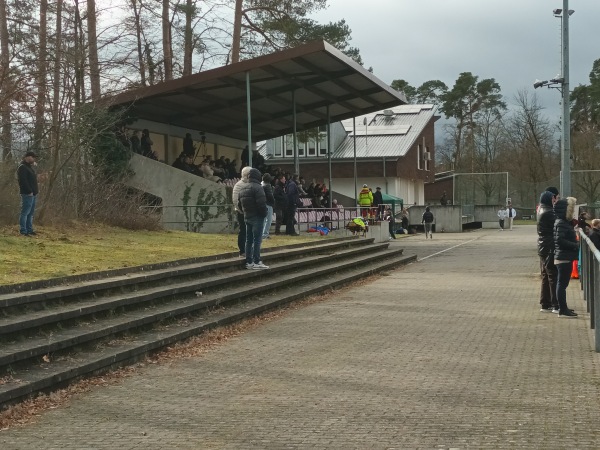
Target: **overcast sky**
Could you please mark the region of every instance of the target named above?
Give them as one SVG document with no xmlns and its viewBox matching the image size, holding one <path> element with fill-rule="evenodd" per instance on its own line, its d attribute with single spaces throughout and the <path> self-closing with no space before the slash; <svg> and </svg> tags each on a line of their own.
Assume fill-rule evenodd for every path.
<svg viewBox="0 0 600 450">
<path fill-rule="evenodd" d="M 388 83 L 395 79 L 403 79 L 416 87 L 428 80 L 439 79 L 451 88 L 461 72 L 471 72 L 481 78 L 495 78 L 509 103 L 520 88 L 531 88 L 536 78 L 547 80 L 560 72 L 560 19 L 553 16 L 553 8 L 563 8 L 563 0 L 329 0 L 330 7 L 315 18 L 321 22 L 346 19 L 352 31 L 352 45 L 359 48 L 366 67 L 372 66 L 377 77 Z M 600 58 L 600 0 L 569 0 L 569 8 L 576 11 L 569 19 L 570 35 L 570 76 L 571 90 L 579 84 L 589 84 L 589 74 L 594 60 Z M 550 118 L 555 118 L 559 113 L 560 94 L 556 90 L 544 88 L 536 91 Z"/>
</svg>

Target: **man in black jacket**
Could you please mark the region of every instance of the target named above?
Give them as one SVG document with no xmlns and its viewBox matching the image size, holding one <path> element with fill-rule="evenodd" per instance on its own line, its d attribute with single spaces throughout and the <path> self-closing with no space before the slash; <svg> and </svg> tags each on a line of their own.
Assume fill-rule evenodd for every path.
<svg viewBox="0 0 600 450">
<path fill-rule="evenodd" d="M 287 206 L 286 217 L 286 235 L 298 236 L 299 234 L 295 230 L 294 222 L 297 208 L 302 205 L 298 188 L 298 175 L 294 174 L 288 182 L 286 186 L 286 193 L 288 202 Z"/>
<path fill-rule="evenodd" d="M 24 236 L 31 236 L 36 235 L 32 225 L 38 191 L 37 176 L 34 167 L 37 156 L 34 152 L 30 151 L 26 153 L 17 169 L 17 175 L 22 203 L 20 218 L 19 222 L 20 228 L 20 234 Z"/>
<path fill-rule="evenodd" d="M 285 190 L 286 179 L 284 174 L 280 174 L 276 180 L 273 194 L 275 202 L 274 207 L 274 212 L 276 217 L 276 221 L 275 234 L 279 236 L 281 226 L 283 223 L 284 213 L 287 209 L 287 203 L 288 205 L 287 196 Z"/>
<path fill-rule="evenodd" d="M 540 259 L 541 277 L 540 308 L 540 312 L 558 312 L 558 303 L 556 295 L 557 269 L 554 263 L 554 225 L 556 217 L 553 207 L 556 202 L 559 198 L 559 193 L 557 187 L 548 187 L 541 195 L 537 215 L 538 253 Z"/>
<path fill-rule="evenodd" d="M 243 213 L 246 226 L 246 240 L 245 244 L 246 266 L 247 269 L 268 269 L 269 267 L 262 263 L 260 256 L 260 250 L 264 225 L 264 221 L 267 214 L 267 207 L 265 191 L 261 185 L 262 177 L 259 170 L 253 168 L 249 170 L 248 182 L 241 185 L 238 192 L 239 206 Z"/>
</svg>

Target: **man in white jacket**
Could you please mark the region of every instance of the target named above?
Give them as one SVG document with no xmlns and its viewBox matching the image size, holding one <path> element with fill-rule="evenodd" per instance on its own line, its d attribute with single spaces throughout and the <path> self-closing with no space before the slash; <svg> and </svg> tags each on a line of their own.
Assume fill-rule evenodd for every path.
<svg viewBox="0 0 600 450">
<path fill-rule="evenodd" d="M 515 209 L 513 208 L 511 203 L 509 203 L 506 209 L 506 216 L 507 214 L 506 220 L 508 220 L 508 227 L 511 232 L 513 228 L 513 221 L 516 216 L 517 213 Z"/>
</svg>

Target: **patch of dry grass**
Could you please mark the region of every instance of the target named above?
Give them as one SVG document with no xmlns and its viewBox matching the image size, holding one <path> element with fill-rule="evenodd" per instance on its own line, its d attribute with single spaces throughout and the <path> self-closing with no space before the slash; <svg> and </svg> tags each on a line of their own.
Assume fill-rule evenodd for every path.
<svg viewBox="0 0 600 450">
<path fill-rule="evenodd" d="M 37 237 L 24 237 L 19 234 L 17 226 L 0 228 L 0 285 L 12 284 L 113 269 L 233 252 L 237 252 L 237 234 L 204 234 L 175 231 L 134 231 L 97 224 L 88 224 L 75 222 L 66 226 L 36 226 Z M 305 235 L 297 237 L 285 236 L 275 236 L 263 242 L 263 247 L 273 247 L 310 241 L 315 238 Z"/>
</svg>

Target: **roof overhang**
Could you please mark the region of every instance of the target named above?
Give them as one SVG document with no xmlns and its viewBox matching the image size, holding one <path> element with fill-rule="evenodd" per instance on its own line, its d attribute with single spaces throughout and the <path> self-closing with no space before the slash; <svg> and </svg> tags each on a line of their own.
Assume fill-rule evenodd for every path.
<svg viewBox="0 0 600 450">
<path fill-rule="evenodd" d="M 325 41 L 316 41 L 292 49 L 286 50 L 127 92 L 104 99 L 113 108 L 127 108 L 129 115 L 135 118 L 173 125 L 192 130 L 203 131 L 241 140 L 248 140 L 246 74 L 249 72 L 252 140 L 256 142 L 294 132 L 294 97 L 297 130 L 309 129 L 328 123 L 327 107 L 331 123 L 406 103 L 405 95 L 393 89 Z"/>
</svg>

